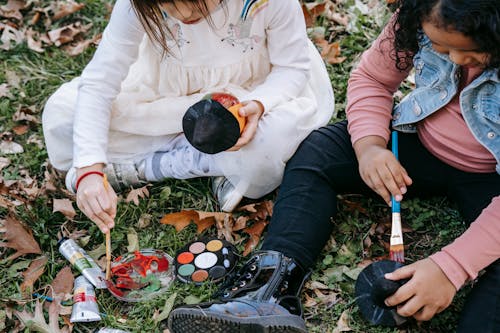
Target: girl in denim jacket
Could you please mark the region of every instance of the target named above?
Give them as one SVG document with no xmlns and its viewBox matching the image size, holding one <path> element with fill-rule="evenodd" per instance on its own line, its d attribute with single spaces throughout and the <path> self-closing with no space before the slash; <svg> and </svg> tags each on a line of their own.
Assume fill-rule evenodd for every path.
<svg viewBox="0 0 500 333">
<path fill-rule="evenodd" d="M 233 288 L 228 287 L 224 305 L 204 305 L 195 309 L 179 308 L 172 313 L 170 321 L 172 327 L 190 317 L 192 327 L 212 322 L 214 326 L 270 326 L 276 331 L 305 332 L 305 326 L 299 325 L 297 305 L 289 300 L 297 295 L 307 270 L 311 267 L 329 239 L 333 226 L 331 222 L 337 211 L 337 195 L 341 193 L 377 193 L 389 206 L 391 194 L 399 201 L 405 196 L 444 195 L 455 201 L 469 227 L 461 236 L 435 254 L 387 274 L 386 278 L 394 280 L 410 279 L 384 302 L 389 306 L 396 306 L 400 315 L 426 321 L 449 306 L 458 290 L 467 282 L 480 277 L 468 296 L 458 327 L 459 332 L 500 332 L 500 71 L 500 0 L 402 0 L 397 2 L 396 14 L 370 49 L 365 52 L 357 69 L 353 71 L 348 88 L 347 122 L 336 123 L 313 132 L 301 145 L 287 165 L 268 232 L 261 251 L 255 257 L 265 271 L 273 261 L 274 275 L 251 272 L 256 263 L 246 266 L 249 272 L 241 272 Z M 416 87 L 394 108 L 392 97 L 413 67 L 415 71 Z M 399 132 L 399 162 L 390 150 L 390 122 Z M 288 310 L 265 315 L 266 305 L 274 302 Z M 251 301 L 254 312 L 245 306 Z"/>
</svg>

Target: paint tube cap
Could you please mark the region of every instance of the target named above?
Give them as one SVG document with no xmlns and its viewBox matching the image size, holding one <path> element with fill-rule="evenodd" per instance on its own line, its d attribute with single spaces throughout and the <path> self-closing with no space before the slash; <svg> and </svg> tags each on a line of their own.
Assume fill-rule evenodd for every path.
<svg viewBox="0 0 500 333">
<path fill-rule="evenodd" d="M 190 107 L 184 115 L 182 123 L 184 133 L 187 139 L 193 147 L 202 152 L 209 154 L 215 154 L 226 150 L 235 145 L 240 136 L 241 129 L 238 121 L 235 116 L 218 101 L 211 99 L 203 99 Z"/>
<path fill-rule="evenodd" d="M 385 305 L 384 300 L 391 295 L 396 292 L 399 287 L 408 280 L 393 281 L 384 278 L 384 275 L 393 271 L 403 266 L 401 263 L 389 260 L 381 260 L 373 263 L 364 268 L 358 276 L 355 286 L 355 290 L 356 302 L 363 317 L 372 324 L 392 327 L 401 325 L 408 319 L 397 314 L 395 307 L 389 307 Z"/>
<path fill-rule="evenodd" d="M 60 247 L 62 244 L 63 243 L 67 240 L 69 239 L 66 237 L 62 237 L 62 238 L 58 240 L 57 245 L 57 247 Z"/>
</svg>

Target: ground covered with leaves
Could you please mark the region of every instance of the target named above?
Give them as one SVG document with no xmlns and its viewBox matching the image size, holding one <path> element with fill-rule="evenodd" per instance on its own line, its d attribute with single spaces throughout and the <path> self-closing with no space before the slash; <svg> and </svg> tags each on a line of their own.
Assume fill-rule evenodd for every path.
<svg viewBox="0 0 500 333">
<path fill-rule="evenodd" d="M 104 237 L 88 219 L 76 209 L 74 197 L 64 189 L 64 184 L 48 163 L 41 126 L 41 115 L 45 101 L 62 83 L 78 76 L 93 54 L 112 7 L 112 2 L 95 0 L 85 1 L 9 0 L 0 5 L 0 283 L 0 332 L 90 332 L 99 327 L 113 327 L 135 332 L 166 332 L 165 320 L 173 305 L 209 300 L 217 286 L 210 283 L 197 286 L 177 282 L 164 294 L 147 302 L 128 303 L 117 300 L 105 290 L 97 291 L 98 304 L 103 317 L 100 322 L 74 325 L 69 322 L 73 280 L 78 274 L 58 252 L 57 241 L 62 236 L 74 238 L 100 265 L 104 265 Z M 185 244 L 201 236 L 212 235 L 222 237 L 233 242 L 241 253 L 243 263 L 251 251 L 259 246 L 272 213 L 273 193 L 256 202 L 248 202 L 233 214 L 217 213 L 218 207 L 210 192 L 208 178 L 185 181 L 171 180 L 121 194 L 115 228 L 112 233 L 112 251 L 115 256 L 143 248 L 162 249 L 172 256 Z M 390 228 L 390 209 L 380 201 L 349 194 L 340 199 L 340 215 L 335 218 L 335 230 L 302 294 L 309 332 L 453 332 L 468 287 L 461 291 L 448 309 L 427 323 L 412 322 L 399 329 L 371 327 L 361 318 L 353 296 L 355 279 L 363 267 L 375 260 L 387 257 Z M 346 81 L 361 52 L 368 47 L 390 15 L 390 10 L 384 0 L 303 1 L 304 13 L 311 37 L 325 59 L 336 95 L 337 116 L 331 122 L 344 118 Z M 441 197 L 430 200 L 408 200 L 402 203 L 402 213 L 405 230 L 407 262 L 412 262 L 432 253 L 449 242 L 464 230 L 460 217 L 452 205 Z M 52 302 L 34 295 L 51 296 Z M 403 89 L 411 86 L 411 79 Z"/>
</svg>

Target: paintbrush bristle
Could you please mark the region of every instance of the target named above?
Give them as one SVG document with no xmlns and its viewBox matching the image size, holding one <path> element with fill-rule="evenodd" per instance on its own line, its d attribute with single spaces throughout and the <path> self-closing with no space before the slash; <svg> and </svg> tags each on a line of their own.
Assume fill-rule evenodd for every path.
<svg viewBox="0 0 500 333">
<path fill-rule="evenodd" d="M 404 246 L 403 244 L 399 244 L 397 245 L 391 245 L 390 248 L 390 259 L 394 261 L 403 263 L 404 261 Z"/>
<path fill-rule="evenodd" d="M 404 246 L 402 229 L 401 222 L 401 218 L 400 213 L 393 212 L 392 217 L 392 225 L 391 229 L 390 248 L 390 259 L 399 262 L 404 262 Z"/>
</svg>

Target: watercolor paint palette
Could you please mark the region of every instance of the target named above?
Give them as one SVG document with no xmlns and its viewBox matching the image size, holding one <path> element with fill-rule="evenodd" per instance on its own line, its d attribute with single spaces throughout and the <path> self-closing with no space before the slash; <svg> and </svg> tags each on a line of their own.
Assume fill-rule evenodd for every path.
<svg viewBox="0 0 500 333">
<path fill-rule="evenodd" d="M 224 240 L 216 238 L 207 238 L 196 240 L 186 245 L 178 251 L 174 259 L 177 279 L 183 282 L 201 284 L 207 281 L 216 282 L 220 281 L 234 269 L 237 261 L 237 257 L 234 246 L 230 243 Z"/>
</svg>

